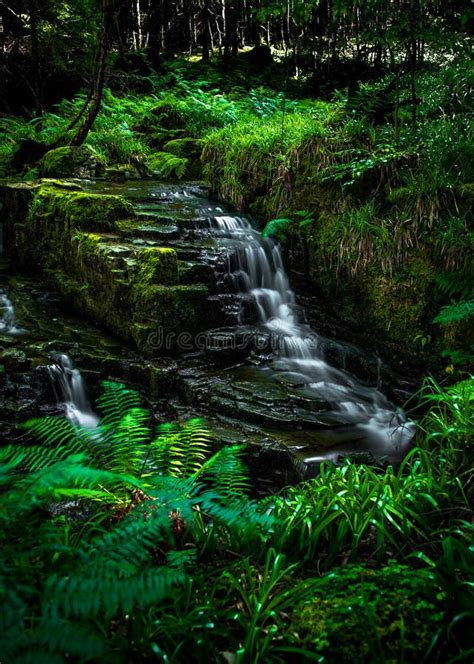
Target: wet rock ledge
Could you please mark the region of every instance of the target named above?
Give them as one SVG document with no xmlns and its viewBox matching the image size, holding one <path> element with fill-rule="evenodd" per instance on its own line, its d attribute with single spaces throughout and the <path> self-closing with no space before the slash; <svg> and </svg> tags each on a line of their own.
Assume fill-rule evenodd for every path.
<svg viewBox="0 0 474 664">
<path fill-rule="evenodd" d="M 0 183 L 0 198 L 6 243 L 13 266 L 24 273 L 44 273 L 75 311 L 90 317 L 127 343 L 131 343 L 142 353 L 155 353 L 149 342 L 158 334 L 176 336 L 184 330 L 191 335 L 219 324 L 217 311 L 209 299 L 207 284 L 198 282 L 194 273 L 190 280 L 176 250 L 168 245 L 171 219 L 145 213 L 121 196 L 85 192 L 79 184 L 50 180 L 43 180 L 36 184 L 14 183 Z"/>
</svg>

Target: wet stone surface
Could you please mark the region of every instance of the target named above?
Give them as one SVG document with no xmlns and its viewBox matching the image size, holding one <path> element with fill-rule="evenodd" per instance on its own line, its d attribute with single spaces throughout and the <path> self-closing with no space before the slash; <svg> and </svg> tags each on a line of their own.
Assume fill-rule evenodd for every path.
<svg viewBox="0 0 474 664">
<path fill-rule="evenodd" d="M 120 183 L 80 181 L 85 192 L 121 194 L 137 206 L 138 216 L 132 221 L 117 221 L 115 232 L 100 236 L 117 278 L 125 281 L 136 260 L 134 251 L 154 247 L 168 247 L 177 251 L 179 284 L 205 285 L 217 312 L 216 327 L 193 337 L 191 346 L 170 350 L 160 345 L 147 358 L 85 320 L 71 314 L 43 282 L 10 275 L 11 270 L 5 264 L 0 286 L 14 304 L 18 326 L 27 331 L 15 336 L 0 328 L 0 426 L 6 435 L 17 432 L 16 425 L 25 418 L 58 411 L 47 372 L 53 352 L 67 353 L 84 377 L 93 398 L 98 393 L 100 381 L 107 378 L 123 380 L 140 389 L 153 406 L 158 419 L 199 415 L 207 417 L 222 442 L 248 442 L 251 472 L 257 486 L 278 488 L 286 483 L 313 473 L 322 459 L 337 460 L 348 455 L 363 460 L 398 462 L 406 451 L 411 432 L 401 436 L 401 443 L 382 437 L 371 437 L 367 429 L 358 425 L 358 418 L 365 422 L 373 400 L 406 427 L 403 417 L 394 406 L 376 392 L 377 387 L 400 403 L 409 389 L 375 356 L 353 345 L 318 336 L 317 358 L 308 357 L 310 374 L 298 358 L 294 361 L 277 346 L 281 339 L 257 313 L 256 305 L 264 307 L 273 301 L 273 291 L 265 284 L 251 291 L 246 281 L 259 278 L 260 264 L 249 277 L 240 265 L 243 243 L 249 235 L 253 256 L 262 257 L 258 238 L 237 218 L 227 215 L 219 204 L 208 201 L 206 189 L 196 184 L 172 185 L 145 181 Z M 297 334 L 307 333 L 301 308 L 292 302 L 287 310 L 295 313 Z M 284 292 L 284 274 L 276 263 L 273 273 Z"/>
</svg>

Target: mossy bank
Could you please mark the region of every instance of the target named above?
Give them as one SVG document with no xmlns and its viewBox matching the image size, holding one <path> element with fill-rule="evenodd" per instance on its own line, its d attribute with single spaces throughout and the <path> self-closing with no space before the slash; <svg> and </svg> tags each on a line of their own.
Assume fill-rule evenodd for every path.
<svg viewBox="0 0 474 664">
<path fill-rule="evenodd" d="M 346 107 L 332 103 L 315 102 L 308 111 L 291 113 L 286 118 L 264 119 L 221 130 L 206 140 L 203 156 L 206 176 L 215 195 L 240 210 L 254 214 L 266 232 L 281 241 L 285 248 L 293 286 L 304 296 L 315 296 L 317 304 L 340 321 L 340 328 L 349 336 L 354 332 L 365 337 L 367 344 L 406 362 L 410 367 L 427 366 L 432 370 L 450 365 L 450 359 L 439 358 L 446 348 L 469 348 L 473 342 L 466 320 L 441 327 L 433 322 L 441 307 L 449 304 L 452 293 L 444 294 L 439 284 L 454 274 L 461 274 L 472 283 L 472 185 L 467 181 L 471 174 L 469 168 L 455 170 L 460 148 L 459 139 L 454 129 L 441 145 L 427 139 L 424 144 L 403 149 L 388 141 L 392 130 L 377 129 L 362 119 L 348 119 Z M 432 130 L 439 129 L 439 120 L 431 120 Z M 446 162 L 454 165 L 447 176 Z M 321 324 L 315 317 L 314 323 L 321 332 Z"/>
<path fill-rule="evenodd" d="M 3 184 L 0 190 L 7 248 L 15 268 L 25 273 L 45 273 L 54 285 L 77 312 L 85 314 L 126 342 L 149 354 L 163 354 L 163 349 L 157 342 L 164 338 L 175 340 L 184 329 L 190 335 L 213 326 L 215 312 L 208 300 L 208 287 L 202 283 L 186 283 L 175 249 L 140 239 L 140 228 L 146 233 L 148 219 L 138 214 L 133 205 L 121 196 L 86 193 L 78 185 L 43 179 L 39 184 Z M 170 341 L 165 349 L 169 353 L 174 343 Z"/>
</svg>

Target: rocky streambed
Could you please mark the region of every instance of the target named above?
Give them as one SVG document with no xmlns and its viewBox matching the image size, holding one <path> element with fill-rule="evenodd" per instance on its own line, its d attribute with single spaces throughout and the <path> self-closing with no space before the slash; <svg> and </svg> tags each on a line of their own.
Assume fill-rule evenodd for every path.
<svg viewBox="0 0 474 664">
<path fill-rule="evenodd" d="M 246 217 L 234 215 L 208 199 L 206 190 L 198 184 L 166 184 L 149 181 L 114 183 L 88 180 L 69 182 L 44 181 L 34 186 L 6 184 L 1 188 L 3 234 L 5 247 L 0 284 L 0 316 L 5 324 L 0 329 L 0 424 L 4 438 L 18 437 L 18 423 L 34 415 L 64 411 L 50 367 L 58 364 L 58 353 L 68 357 L 95 397 L 102 379 L 122 380 L 138 388 L 152 405 L 157 420 L 202 415 L 210 421 L 221 443 L 240 441 L 249 443 L 249 458 L 256 485 L 266 490 L 317 471 L 320 460 L 347 457 L 398 462 L 408 450 L 413 429 L 398 406 L 407 396 L 407 386 L 377 357 L 350 344 L 320 336 L 308 326 L 305 313 L 291 290 L 278 247 L 270 240 L 263 240 Z"/>
</svg>

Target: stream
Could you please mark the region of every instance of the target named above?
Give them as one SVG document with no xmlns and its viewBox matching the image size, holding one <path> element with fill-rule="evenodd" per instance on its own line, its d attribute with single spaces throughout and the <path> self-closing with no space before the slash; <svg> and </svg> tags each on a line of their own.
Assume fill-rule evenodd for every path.
<svg viewBox="0 0 474 664">
<path fill-rule="evenodd" d="M 415 426 L 383 392 L 384 365 L 379 358 L 357 348 L 320 335 L 308 325 L 306 315 L 290 285 L 280 248 L 272 239 L 262 237 L 249 217 L 226 211 L 221 204 L 209 201 L 205 189 L 194 184 L 170 185 L 148 181 L 119 183 L 80 181 L 81 186 L 89 192 L 121 194 L 136 204 L 142 219 L 148 219 L 144 232 L 129 240 L 134 247 L 173 246 L 183 267 L 207 282 L 211 298 L 220 309 L 223 325 L 199 335 L 199 341 L 166 362 L 166 376 L 173 376 L 159 396 L 150 397 L 158 417 L 206 416 L 223 441 L 246 440 L 262 449 L 278 451 L 273 458 L 289 455 L 303 476 L 311 475 L 324 459 L 335 461 L 347 455 L 363 455 L 398 464 L 409 449 Z M 125 380 L 147 392 L 145 376 L 160 359 L 146 360 L 90 323 L 67 313 L 46 285 L 11 275 L 5 259 L 0 274 L 0 347 L 14 350 L 0 394 L 9 401 L 10 412 L 17 397 L 29 402 L 17 412 L 29 416 L 47 413 L 63 413 L 72 421 L 93 428 L 98 422 L 88 399 L 86 383 L 95 395 L 102 378 Z M 0 427 L 6 432 L 13 413 L 7 414 L 3 403 L 0 409 Z M 166 356 L 166 347 L 157 347 L 157 355 Z"/>
</svg>

